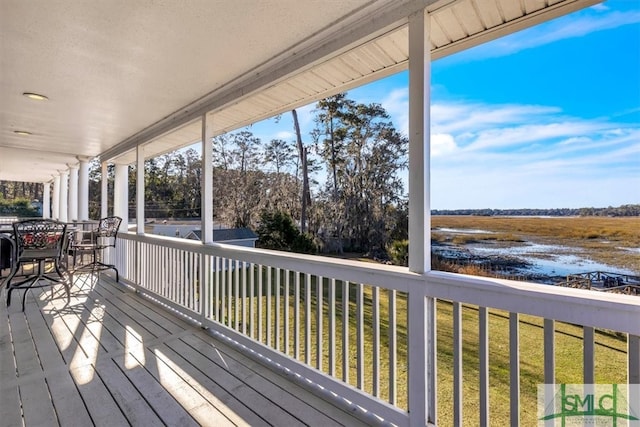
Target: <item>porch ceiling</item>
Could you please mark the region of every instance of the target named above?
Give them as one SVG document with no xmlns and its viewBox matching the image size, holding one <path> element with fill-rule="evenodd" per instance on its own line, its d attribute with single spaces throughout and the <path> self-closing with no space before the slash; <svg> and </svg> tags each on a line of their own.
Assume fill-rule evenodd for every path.
<svg viewBox="0 0 640 427">
<path fill-rule="evenodd" d="M 334 0 L 299 0 L 256 1 L 190 0 L 186 2 L 158 2 L 153 0 L 85 2 L 74 0 L 1 0 L 0 5 L 0 180 L 46 182 L 82 155 L 131 164 L 136 159 L 132 149 L 139 144 L 147 144 L 145 151 L 147 158 L 200 140 L 200 115 L 211 110 L 216 134 L 237 128 L 405 69 L 408 61 L 407 15 L 426 7 L 431 14 L 431 55 L 436 59 L 598 2 L 599 0 Z M 49 96 L 49 101 L 34 101 L 23 96 L 23 92 L 36 92 Z M 28 136 L 15 134 L 19 129 L 33 133 Z"/>
</svg>

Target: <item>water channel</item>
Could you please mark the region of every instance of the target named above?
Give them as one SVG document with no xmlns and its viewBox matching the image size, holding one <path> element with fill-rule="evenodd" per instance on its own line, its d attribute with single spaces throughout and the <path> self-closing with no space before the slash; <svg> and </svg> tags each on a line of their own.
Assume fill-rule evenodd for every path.
<svg viewBox="0 0 640 427">
<path fill-rule="evenodd" d="M 503 265 L 505 272 L 509 274 L 530 277 L 565 277 L 569 275 L 597 271 L 628 275 L 640 275 L 640 248 L 617 248 L 639 253 L 639 263 L 637 271 L 601 263 L 588 258 L 583 248 L 553 244 L 546 244 L 527 241 L 523 242 L 499 242 L 488 240 L 459 245 L 451 244 L 434 244 L 431 250 L 447 259 L 467 260 L 471 262 L 494 261 L 499 265 Z M 493 234 L 493 232 L 486 230 L 439 228 L 433 230 L 441 233 L 453 235 Z"/>
</svg>

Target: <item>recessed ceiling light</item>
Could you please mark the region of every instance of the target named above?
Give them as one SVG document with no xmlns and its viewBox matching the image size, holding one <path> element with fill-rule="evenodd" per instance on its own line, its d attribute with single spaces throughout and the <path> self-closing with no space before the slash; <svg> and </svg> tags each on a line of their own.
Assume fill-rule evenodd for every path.
<svg viewBox="0 0 640 427">
<path fill-rule="evenodd" d="M 26 136 L 32 135 L 32 133 L 28 131 L 20 130 L 14 130 L 14 134 L 15 133 L 19 135 Z"/>
<path fill-rule="evenodd" d="M 23 95 L 31 99 L 36 100 L 42 101 L 44 100 L 48 100 L 48 98 L 47 96 L 35 93 L 28 92 L 24 92 Z"/>
</svg>

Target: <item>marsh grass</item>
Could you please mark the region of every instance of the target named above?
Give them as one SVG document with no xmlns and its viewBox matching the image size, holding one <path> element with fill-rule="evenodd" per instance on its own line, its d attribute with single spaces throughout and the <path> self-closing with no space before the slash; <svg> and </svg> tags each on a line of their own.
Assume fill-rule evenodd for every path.
<svg viewBox="0 0 640 427">
<path fill-rule="evenodd" d="M 479 229 L 496 232 L 511 233 L 544 238 L 571 239 L 591 239 L 595 238 L 606 239 L 635 246 L 640 245 L 640 217 L 493 217 L 471 216 L 431 216 L 431 227 L 439 227 Z"/>
<path fill-rule="evenodd" d="M 512 233 L 489 233 L 467 234 L 457 234 L 453 236 L 444 233 L 440 233 L 436 231 L 432 231 L 432 240 L 441 243 L 452 243 L 458 245 L 477 243 L 485 241 L 508 242 L 525 242 L 522 238 Z"/>
<path fill-rule="evenodd" d="M 528 241 L 579 248 L 583 255 L 595 261 L 618 267 L 630 269 L 640 274 L 640 254 L 629 249 L 640 247 L 640 217 L 494 217 L 472 216 L 431 216 L 432 236 L 436 241 L 445 242 L 447 237 L 436 230 L 439 228 L 480 229 L 489 233 L 468 235 L 464 234 L 456 235 L 452 243 L 465 244 L 482 241 L 499 240 L 484 237 L 495 235 L 511 236 L 501 241 L 521 242 Z"/>
</svg>

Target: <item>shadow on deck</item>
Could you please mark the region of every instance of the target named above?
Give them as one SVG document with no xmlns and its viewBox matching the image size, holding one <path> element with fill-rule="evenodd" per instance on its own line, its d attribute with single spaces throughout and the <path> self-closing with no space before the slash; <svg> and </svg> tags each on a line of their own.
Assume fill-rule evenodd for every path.
<svg viewBox="0 0 640 427">
<path fill-rule="evenodd" d="M 70 305 L 66 307 L 63 287 L 56 287 L 54 296 L 48 287 L 30 291 L 24 314 L 18 302 L 6 308 L 4 290 L 0 307 L 0 424 L 33 426 L 54 425 L 132 425 L 136 426 L 165 425 L 181 426 L 268 425 L 292 426 L 297 425 L 363 425 L 356 418 L 287 380 L 212 337 L 205 331 L 184 321 L 116 283 L 108 275 L 97 276 L 76 275 Z"/>
</svg>

